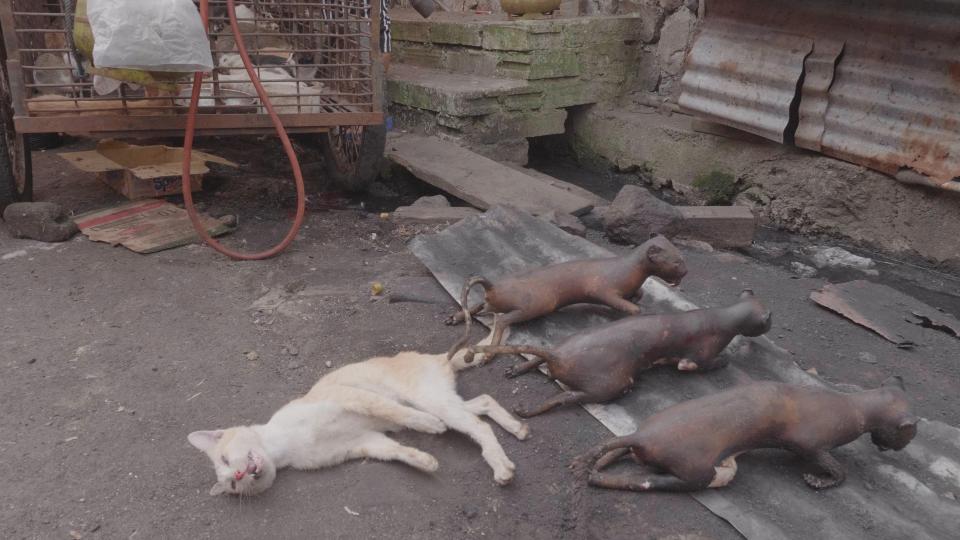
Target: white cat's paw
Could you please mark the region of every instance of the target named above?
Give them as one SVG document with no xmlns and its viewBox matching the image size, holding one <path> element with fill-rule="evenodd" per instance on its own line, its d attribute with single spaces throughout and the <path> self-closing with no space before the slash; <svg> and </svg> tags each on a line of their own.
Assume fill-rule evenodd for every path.
<svg viewBox="0 0 960 540">
<path fill-rule="evenodd" d="M 437 471 L 439 467 L 439 463 L 437 459 L 430 454 L 422 453 L 422 455 L 418 457 L 416 463 L 416 467 L 423 471 L 432 473 Z"/>
<path fill-rule="evenodd" d="M 497 484 L 501 486 L 504 486 L 510 483 L 514 477 L 515 467 L 514 463 L 504 456 L 498 463 L 494 464 L 494 479 Z"/>
<path fill-rule="evenodd" d="M 518 428 L 514 430 L 513 434 L 517 439 L 521 440 L 525 440 L 529 437 L 530 431 L 528 424 L 524 423 L 520 423 Z"/>
<path fill-rule="evenodd" d="M 410 420 L 409 425 L 410 428 L 421 432 L 433 434 L 439 434 L 444 432 L 447 430 L 447 426 L 437 417 L 427 413 L 423 413 L 415 417 Z"/>
</svg>

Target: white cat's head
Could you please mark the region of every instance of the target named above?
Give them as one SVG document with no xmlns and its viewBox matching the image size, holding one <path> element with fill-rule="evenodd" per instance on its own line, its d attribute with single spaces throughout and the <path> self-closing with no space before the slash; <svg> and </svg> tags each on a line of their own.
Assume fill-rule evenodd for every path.
<svg viewBox="0 0 960 540">
<path fill-rule="evenodd" d="M 255 495 L 264 491 L 272 485 L 276 476 L 276 467 L 265 451 L 259 436 L 254 430 L 248 427 L 237 427 L 224 430 L 208 431 L 197 431 L 189 434 L 188 439 L 193 446 L 207 454 L 214 466 L 218 480 L 210 490 L 211 495 L 227 494 L 240 495 Z"/>
</svg>

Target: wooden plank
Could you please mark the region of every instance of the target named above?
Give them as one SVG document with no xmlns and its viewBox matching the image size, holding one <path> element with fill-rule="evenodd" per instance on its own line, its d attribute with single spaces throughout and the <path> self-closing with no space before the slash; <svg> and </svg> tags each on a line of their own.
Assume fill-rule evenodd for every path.
<svg viewBox="0 0 960 540">
<path fill-rule="evenodd" d="M 515 163 L 505 163 L 503 164 L 523 173 L 535 179 L 562 190 L 576 194 L 593 201 L 595 206 L 605 206 L 611 202 L 598 195 L 586 189 L 571 183 L 556 178 L 531 168 L 527 168 Z"/>
<path fill-rule="evenodd" d="M 509 205 L 536 215 L 541 215 L 555 210 L 580 216 L 593 208 L 595 202 L 578 193 L 556 187 L 452 143 L 433 137 L 406 134 L 394 137 L 388 141 L 386 155 L 396 163 L 402 166 L 419 178 L 478 208 L 487 209 L 497 205 Z"/>
<path fill-rule="evenodd" d="M 15 117 L 16 131 L 23 133 L 67 132 L 79 134 L 84 133 L 119 132 L 123 133 L 138 132 L 172 131 L 182 134 L 186 121 L 186 115 L 142 116 L 104 113 L 90 116 L 73 115 L 67 116 L 33 117 Z M 344 125 L 375 125 L 383 122 L 383 113 L 321 113 L 297 115 L 279 115 L 286 128 L 319 128 Z M 256 114 L 216 114 L 212 115 L 198 115 L 197 120 L 197 131 L 210 130 L 230 130 L 234 132 L 263 129 L 273 130 L 273 125 L 269 116 Z"/>
</svg>

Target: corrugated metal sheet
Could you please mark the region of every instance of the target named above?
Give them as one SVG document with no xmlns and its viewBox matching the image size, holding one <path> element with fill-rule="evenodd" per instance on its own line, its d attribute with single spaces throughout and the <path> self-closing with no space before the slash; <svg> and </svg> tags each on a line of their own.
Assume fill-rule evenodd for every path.
<svg viewBox="0 0 960 540">
<path fill-rule="evenodd" d="M 848 480 L 840 487 L 818 492 L 809 488 L 799 479 L 805 465 L 785 452 L 756 450 L 738 458 L 741 468 L 731 486 L 691 494 L 703 505 L 727 521 L 748 538 L 761 540 L 826 538 L 921 539 L 956 538 L 960 527 L 960 504 L 940 494 L 960 491 L 960 429 L 935 421 L 923 421 L 914 440 L 904 451 L 879 453 L 866 436 L 833 452 L 848 470 Z M 513 271 L 582 258 L 612 256 L 608 251 L 584 239 L 570 235 L 543 221 L 513 209 L 498 207 L 484 214 L 463 220 L 440 233 L 415 239 L 410 247 L 452 296 L 458 299 L 463 281 L 472 275 L 484 275 L 492 279 Z M 825 384 L 798 368 L 791 355 L 765 338 L 739 340 L 739 346 L 730 348 L 731 362 L 727 368 L 690 377 L 673 370 L 652 370 L 644 374 L 634 391 L 611 405 L 592 405 L 585 407 L 617 435 L 632 431 L 645 417 L 672 404 L 754 380 L 770 380 L 808 385 Z M 508 342 L 549 345 L 579 330 L 608 320 L 604 310 L 572 308 L 514 328 Z M 644 285 L 643 308 L 647 313 L 696 309 L 692 303 L 658 281 L 650 280 Z M 636 495 L 637 500 L 658 495 Z"/>
<path fill-rule="evenodd" d="M 803 73 L 803 59 L 812 51 L 813 41 L 808 38 L 767 31 L 724 18 L 704 27 L 687 59 L 685 72 L 681 80 L 682 91 L 679 101 L 681 107 L 702 117 L 784 143 L 784 134 L 789 124 L 791 108 L 796 98 L 798 83 Z"/>
<path fill-rule="evenodd" d="M 796 146 L 816 151 L 821 151 L 821 142 L 825 129 L 825 116 L 829 103 L 829 91 L 834 79 L 836 66 L 844 46 L 843 42 L 827 40 L 818 40 L 814 50 L 804 63 L 805 67 L 803 84 L 801 88 L 802 101 L 799 106 L 799 121 L 795 137 Z"/>
<path fill-rule="evenodd" d="M 709 3 L 702 31 L 695 41 L 688 66 L 691 76 L 683 75 L 680 105 L 693 112 L 741 129 L 745 110 L 763 109 L 768 101 L 784 102 L 784 78 L 759 75 L 770 66 L 769 59 L 755 45 L 758 39 L 776 51 L 781 43 L 768 37 L 772 34 L 813 41 L 812 53 L 804 57 L 807 75 L 817 80 L 803 84 L 798 108 L 785 118 L 781 107 L 777 121 L 764 124 L 788 126 L 785 136 L 772 136 L 756 129 L 746 129 L 771 139 L 790 142 L 794 122 L 798 145 L 919 183 L 960 191 L 960 118 L 960 3 L 955 0 L 923 0 L 907 2 L 892 0 L 809 0 L 797 3 L 784 0 L 714 0 Z M 759 96 L 755 104 L 738 103 L 734 111 L 715 104 L 705 109 L 697 104 L 699 94 L 728 93 L 731 88 L 748 86 Z M 697 74 L 703 69 L 699 58 L 715 55 L 718 47 L 739 51 L 735 71 L 712 79 L 700 79 Z M 838 42 L 844 44 L 832 77 L 825 73 Z M 797 64 L 777 66 L 775 73 L 794 73 Z M 737 24 L 738 34 L 727 31 Z M 717 43 L 717 35 L 724 36 L 724 43 Z"/>
</svg>

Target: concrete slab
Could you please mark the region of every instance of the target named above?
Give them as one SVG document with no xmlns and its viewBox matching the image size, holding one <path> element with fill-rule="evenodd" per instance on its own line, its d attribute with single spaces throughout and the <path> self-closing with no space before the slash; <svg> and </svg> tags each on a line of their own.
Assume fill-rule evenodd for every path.
<svg viewBox="0 0 960 540">
<path fill-rule="evenodd" d="M 479 211 L 471 207 L 439 207 L 417 206 L 398 207 L 391 215 L 392 219 L 397 222 L 420 223 L 452 223 L 479 213 Z"/>
<path fill-rule="evenodd" d="M 510 79 L 502 79 L 447 72 L 408 64 L 395 64 L 391 68 L 388 78 L 388 91 L 391 101 L 403 105 L 460 116 L 484 115 L 498 112 L 500 108 L 496 98 L 502 96 L 535 92 L 531 90 L 525 81 Z"/>
<path fill-rule="evenodd" d="M 479 208 L 486 209 L 496 205 L 510 205 L 536 215 L 541 215 L 553 210 L 580 216 L 594 207 L 595 201 L 576 192 L 549 185 L 543 181 L 442 139 L 409 134 L 391 136 L 387 142 L 386 156 L 419 178 Z"/>
<path fill-rule="evenodd" d="M 675 206 L 682 216 L 682 231 L 679 236 L 705 241 L 718 248 L 727 248 L 746 247 L 752 244 L 756 227 L 756 221 L 750 209 L 744 206 Z"/>
</svg>

